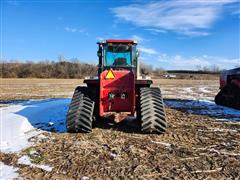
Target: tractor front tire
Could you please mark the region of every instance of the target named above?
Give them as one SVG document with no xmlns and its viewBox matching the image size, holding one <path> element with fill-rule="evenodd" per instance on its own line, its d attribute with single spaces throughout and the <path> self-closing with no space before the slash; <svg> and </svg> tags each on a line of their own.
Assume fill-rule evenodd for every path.
<svg viewBox="0 0 240 180">
<path fill-rule="evenodd" d="M 80 86 L 76 88 L 74 93 L 72 99 L 67 115 L 67 131 L 73 133 L 82 132 L 87 133 L 92 131 L 93 114 L 94 110 L 94 106 L 95 102 L 93 101 L 89 95 L 89 89 L 88 87 Z"/>
<path fill-rule="evenodd" d="M 144 133 L 156 133 L 161 134 L 165 132 L 166 130 L 167 125 L 164 107 L 163 100 L 161 94 L 160 88 L 158 87 L 150 87 L 148 88 L 141 88 L 140 91 L 140 111 L 141 127 L 141 131 Z"/>
</svg>

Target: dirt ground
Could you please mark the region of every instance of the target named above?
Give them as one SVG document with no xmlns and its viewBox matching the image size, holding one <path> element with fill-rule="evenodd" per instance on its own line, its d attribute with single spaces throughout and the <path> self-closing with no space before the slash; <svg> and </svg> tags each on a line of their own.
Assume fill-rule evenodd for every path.
<svg viewBox="0 0 240 180">
<path fill-rule="evenodd" d="M 209 100 L 213 99 L 218 90 L 218 80 L 176 80 L 160 79 L 153 82 L 161 86 L 163 96 L 166 100 L 166 110 L 168 125 L 167 133 L 161 135 L 153 134 L 141 134 L 138 126 L 137 120 L 127 121 L 117 124 L 110 121 L 98 121 L 92 133 L 88 134 L 80 134 L 59 133 L 52 130 L 47 131 L 40 135 L 28 140 L 35 143 L 32 147 L 28 148 L 17 154 L 12 154 L 0 153 L 0 161 L 7 165 L 11 165 L 19 168 L 19 174 L 26 179 L 240 179 L 240 121 L 222 120 L 206 113 L 197 113 L 200 111 L 189 111 L 188 107 L 178 107 L 170 106 L 168 102 L 176 101 L 205 99 Z M 1 79 L 0 90 L 1 88 L 1 103 L 5 105 L 8 100 L 15 100 L 71 97 L 73 91 L 76 86 L 82 83 L 82 80 L 28 79 Z M 17 163 L 18 159 L 24 155 L 28 155 L 34 163 L 39 164 L 43 163 L 52 166 L 53 170 L 50 172 L 37 168 L 26 165 L 21 165 Z"/>
</svg>

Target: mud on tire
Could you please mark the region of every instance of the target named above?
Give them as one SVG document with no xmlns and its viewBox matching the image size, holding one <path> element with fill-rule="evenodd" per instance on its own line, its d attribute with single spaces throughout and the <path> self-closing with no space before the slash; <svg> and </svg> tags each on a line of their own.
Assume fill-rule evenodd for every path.
<svg viewBox="0 0 240 180">
<path fill-rule="evenodd" d="M 141 88 L 140 91 L 140 111 L 141 127 L 141 131 L 144 133 L 164 133 L 166 130 L 167 125 L 163 101 L 161 94 L 160 88 L 158 87 L 152 87 L 148 88 Z"/>
<path fill-rule="evenodd" d="M 91 132 L 92 130 L 92 124 L 94 116 L 93 115 L 94 109 L 94 105 L 95 103 L 93 99 L 90 94 L 90 91 L 88 87 L 87 87 L 80 86 L 76 88 L 74 93 L 72 99 L 67 115 L 67 131 L 70 132 L 74 133 L 77 132 Z"/>
</svg>

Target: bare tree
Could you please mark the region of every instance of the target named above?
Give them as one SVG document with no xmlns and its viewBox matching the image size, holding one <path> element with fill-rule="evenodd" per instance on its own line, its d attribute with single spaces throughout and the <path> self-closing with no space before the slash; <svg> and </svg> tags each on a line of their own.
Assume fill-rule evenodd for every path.
<svg viewBox="0 0 240 180">
<path fill-rule="evenodd" d="M 220 67 L 214 64 L 211 66 L 211 71 L 216 73 L 220 72 Z"/>
</svg>

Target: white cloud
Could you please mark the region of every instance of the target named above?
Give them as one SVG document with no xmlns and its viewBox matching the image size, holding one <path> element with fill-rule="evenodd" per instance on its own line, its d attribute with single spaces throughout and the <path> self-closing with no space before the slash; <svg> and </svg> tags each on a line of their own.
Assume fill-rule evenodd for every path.
<svg viewBox="0 0 240 180">
<path fill-rule="evenodd" d="M 75 28 L 65 27 L 65 31 L 75 33 L 79 32 L 77 33 L 85 33 L 87 35 L 89 34 L 85 31 L 87 30 Z"/>
<path fill-rule="evenodd" d="M 130 38 L 130 39 L 135 40 L 139 42 L 146 41 L 146 39 L 137 35 L 132 35 Z"/>
<path fill-rule="evenodd" d="M 152 32 L 155 33 L 167 33 L 167 31 L 162 29 L 151 28 L 148 28 L 144 29 Z"/>
<path fill-rule="evenodd" d="M 142 47 L 144 46 L 139 46 L 140 54 L 141 52 L 146 54 L 149 55 L 156 55 L 157 53 L 154 49 L 150 48 Z"/>
<path fill-rule="evenodd" d="M 211 67 L 215 65 L 219 67 L 221 69 L 230 69 L 240 65 L 240 59 L 235 59 L 219 57 L 212 56 L 206 55 L 199 56 L 185 57 L 181 55 L 178 55 L 170 56 L 166 54 L 159 54 L 157 59 L 158 61 L 159 62 L 164 65 L 172 65 L 172 69 L 192 69 L 190 70 L 196 69 L 197 66 L 202 67 Z"/>
<path fill-rule="evenodd" d="M 152 61 L 157 61 L 161 67 L 168 69 L 185 70 L 195 70 L 200 67 L 204 67 L 211 68 L 215 66 L 219 67 L 221 69 L 230 69 L 236 67 L 240 67 L 240 58 L 228 58 L 224 57 L 212 56 L 204 54 L 200 56 L 184 56 L 180 54 L 173 55 L 169 55 L 165 53 L 161 53 L 152 48 L 148 48 L 141 46 L 139 47 L 140 53 L 140 60 L 142 60 L 147 63 L 147 62 L 151 62 L 156 65 L 157 64 Z"/>
<path fill-rule="evenodd" d="M 235 67 L 240 67 L 240 58 L 234 58 L 232 59 L 228 58 L 230 59 L 226 58 L 220 58 L 219 62 L 223 64 L 229 65 Z"/>
<path fill-rule="evenodd" d="M 175 57 L 174 55 L 172 62 L 178 66 L 180 65 L 181 66 L 185 66 L 196 67 L 197 65 L 206 66 L 210 66 L 211 64 L 209 60 L 207 59 L 205 59 L 201 57 L 192 57 L 188 58 L 180 56 L 181 55 L 176 55 Z"/>
<path fill-rule="evenodd" d="M 173 31 L 184 35 L 191 36 L 205 36 L 210 34 L 206 30 L 212 26 L 215 21 L 219 18 L 223 10 L 224 6 L 238 1 L 236 0 L 175 0 L 171 0 L 167 1 L 160 1 L 143 4 L 135 4 L 113 8 L 112 11 L 116 18 L 135 24 L 135 25 L 148 28 L 148 30 Z"/>
<path fill-rule="evenodd" d="M 192 36 L 207 36 L 211 34 L 211 33 L 199 31 L 186 31 L 182 32 L 183 35 Z"/>
<path fill-rule="evenodd" d="M 69 32 L 74 32 L 72 33 L 77 32 L 77 30 L 78 29 L 74 28 L 65 27 L 65 30 Z"/>
<path fill-rule="evenodd" d="M 201 57 L 184 57 L 180 55 L 170 56 L 169 56 L 165 54 L 163 57 L 163 55 L 159 55 L 158 57 L 158 61 L 162 63 L 166 63 L 171 64 L 179 69 L 194 69 L 197 65 L 206 66 L 210 66 L 211 64 L 208 60 Z"/>
</svg>

